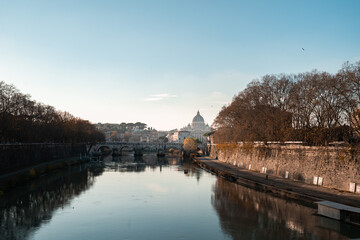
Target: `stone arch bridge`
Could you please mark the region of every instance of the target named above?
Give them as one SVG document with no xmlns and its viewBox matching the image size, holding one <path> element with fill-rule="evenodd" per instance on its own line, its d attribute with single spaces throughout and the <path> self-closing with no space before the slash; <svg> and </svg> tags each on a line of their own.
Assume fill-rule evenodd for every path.
<svg viewBox="0 0 360 240">
<path fill-rule="evenodd" d="M 134 151 L 134 155 L 142 155 L 143 151 L 152 151 L 157 153 L 158 154 L 162 154 L 166 151 L 172 148 L 178 150 L 182 152 L 183 150 L 183 143 L 151 143 L 145 142 L 141 143 L 121 142 L 104 142 L 106 143 L 102 143 L 92 144 L 87 146 L 87 151 L 89 154 L 100 153 L 103 148 L 109 148 L 113 153 L 117 153 L 121 156 L 123 149 Z"/>
</svg>

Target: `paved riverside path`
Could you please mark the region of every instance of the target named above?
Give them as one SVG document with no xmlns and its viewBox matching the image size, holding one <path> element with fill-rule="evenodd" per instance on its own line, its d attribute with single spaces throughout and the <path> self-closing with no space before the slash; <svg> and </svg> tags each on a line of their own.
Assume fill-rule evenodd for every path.
<svg viewBox="0 0 360 240">
<path fill-rule="evenodd" d="M 300 181 L 296 181 L 279 177 L 278 176 L 268 175 L 268 179 L 266 179 L 266 174 L 261 173 L 237 167 L 221 161 L 207 157 L 199 157 L 194 161 L 202 167 L 216 174 L 224 177 L 245 186 L 263 191 L 272 193 L 276 195 L 294 199 L 311 205 L 314 207 L 317 205 L 313 202 L 325 200 L 336 202 L 360 208 L 360 194 L 353 193 L 309 184 Z"/>
</svg>

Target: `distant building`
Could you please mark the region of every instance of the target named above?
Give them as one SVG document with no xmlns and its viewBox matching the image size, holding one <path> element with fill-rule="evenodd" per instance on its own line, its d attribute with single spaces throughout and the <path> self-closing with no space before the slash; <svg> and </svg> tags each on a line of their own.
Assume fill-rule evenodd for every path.
<svg viewBox="0 0 360 240">
<path fill-rule="evenodd" d="M 204 118 L 201 116 L 199 111 L 198 111 L 196 116 L 195 116 L 192 121 L 190 125 L 190 123 L 186 126 L 182 128 L 178 131 L 171 133 L 169 133 L 168 138 L 170 142 L 183 142 L 185 138 L 196 138 L 201 142 L 205 142 L 207 138 L 203 136 L 204 134 L 211 131 L 211 129 L 208 124 L 205 124 Z"/>
<path fill-rule="evenodd" d="M 172 137 L 172 141 L 175 142 L 184 142 L 184 139 L 187 138 L 192 137 L 189 131 L 178 131 L 174 133 L 173 133 Z"/>
<path fill-rule="evenodd" d="M 158 142 L 158 133 L 155 129 L 151 130 L 143 130 L 135 129 L 130 133 L 131 135 L 129 139 L 129 142 Z"/>
<path fill-rule="evenodd" d="M 174 137 L 174 134 L 179 131 L 176 129 L 174 129 L 169 131 L 168 132 L 166 136 L 166 138 L 167 138 L 169 142 L 176 142 L 178 141 L 174 140 L 178 138 Z"/>
<path fill-rule="evenodd" d="M 166 137 L 169 132 L 170 131 L 158 131 L 158 137 Z"/>
<path fill-rule="evenodd" d="M 133 142 L 137 143 L 144 142 L 158 142 L 159 135 L 157 130 L 152 128 L 146 128 L 146 124 L 138 122 L 136 123 L 127 123 L 115 124 L 107 123 L 103 124 L 99 123 L 97 124 L 97 128 L 104 133 L 106 138 L 106 142 Z"/>
</svg>

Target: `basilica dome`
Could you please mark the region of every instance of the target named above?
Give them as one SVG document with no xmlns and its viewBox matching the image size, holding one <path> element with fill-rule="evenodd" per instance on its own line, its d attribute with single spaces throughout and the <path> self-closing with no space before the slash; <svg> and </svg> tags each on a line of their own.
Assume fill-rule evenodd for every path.
<svg viewBox="0 0 360 240">
<path fill-rule="evenodd" d="M 195 117 L 193 119 L 191 123 L 190 125 L 190 123 L 186 126 L 182 128 L 181 129 L 178 133 L 185 134 L 185 133 L 189 135 L 185 136 L 188 137 L 196 138 L 202 142 L 203 142 L 204 137 L 203 135 L 208 132 L 212 130 L 211 129 L 209 126 L 210 125 L 205 124 L 204 118 L 201 116 L 199 111 L 197 111 L 197 113 Z M 178 137 L 175 141 L 179 141 Z"/>
<path fill-rule="evenodd" d="M 204 118 L 200 115 L 199 111 L 198 111 L 196 116 L 193 118 L 192 123 L 205 123 L 204 120 Z"/>
<path fill-rule="evenodd" d="M 204 119 L 200 114 L 199 111 L 198 111 L 196 116 L 193 119 L 191 124 L 191 128 L 196 129 L 203 129 L 205 128 L 205 124 Z"/>
</svg>

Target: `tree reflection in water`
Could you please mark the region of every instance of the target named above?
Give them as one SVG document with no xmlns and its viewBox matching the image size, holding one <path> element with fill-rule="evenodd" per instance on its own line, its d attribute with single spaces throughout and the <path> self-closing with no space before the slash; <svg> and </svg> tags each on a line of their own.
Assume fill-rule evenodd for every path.
<svg viewBox="0 0 360 240">
<path fill-rule="evenodd" d="M 0 239 L 25 239 L 44 223 L 50 221 L 53 213 L 56 209 L 67 206 L 73 198 L 79 195 L 90 188 L 94 183 L 95 177 L 101 175 L 103 171 L 101 168 L 84 168 L 84 166 L 78 166 L 47 175 L 35 180 L 25 186 L 18 187 L 8 192 L 0 198 Z"/>
<path fill-rule="evenodd" d="M 360 230 L 352 226 L 340 222 L 315 215 L 316 210 L 311 208 L 305 207 L 296 203 L 285 200 L 232 183 L 220 178 L 219 177 L 213 188 L 212 204 L 218 214 L 223 231 L 234 239 L 345 239 L 360 237 Z"/>
<path fill-rule="evenodd" d="M 290 201 L 274 197 L 268 194 L 255 191 L 227 181 L 223 179 L 213 177 L 204 179 L 210 180 L 209 185 L 201 185 L 204 181 L 200 179 L 205 172 L 189 162 L 175 157 L 163 159 L 145 155 L 141 158 L 123 156 L 109 159 L 91 165 L 75 167 L 49 174 L 34 181 L 25 186 L 15 188 L 0 198 L 0 239 L 27 239 L 38 233 L 37 229 L 43 229 L 43 225 L 51 220 L 56 213 L 56 209 L 63 208 L 70 205 L 72 199 L 95 185 L 96 177 L 102 175 L 104 171 L 132 172 L 155 171 L 161 171 L 162 166 L 167 166 L 165 172 L 174 174 L 175 178 L 184 183 L 183 178 L 178 178 L 179 172 L 186 178 L 197 178 L 200 186 L 206 186 L 203 190 L 208 194 L 210 184 L 213 184 L 211 203 L 218 216 L 222 231 L 233 239 L 344 239 L 360 237 L 360 232 L 358 228 L 329 219 L 314 215 L 315 210 Z M 207 213 L 214 213 L 210 209 L 205 208 Z M 109 173 L 115 177 L 117 174 Z M 203 215 L 200 210 L 199 216 Z M 217 220 L 214 221 L 217 227 Z M 210 198 L 206 197 L 206 202 Z"/>
<path fill-rule="evenodd" d="M 145 155 L 139 158 L 135 158 L 131 155 L 114 158 L 108 157 L 102 162 L 98 162 L 94 164 L 88 164 L 74 167 L 49 174 L 33 181 L 26 185 L 17 187 L 10 191 L 0 198 L 0 239 L 28 239 L 41 225 L 50 221 L 54 212 L 59 208 L 63 208 L 69 205 L 72 199 L 90 188 L 95 182 L 96 177 L 101 175 L 105 171 L 144 172 L 147 166 L 155 170 L 159 166 L 182 164 L 178 156 L 170 156 L 166 158 L 159 158 L 153 155 Z M 188 164 L 187 168 L 191 169 L 189 175 L 198 174 L 194 167 Z"/>
</svg>

